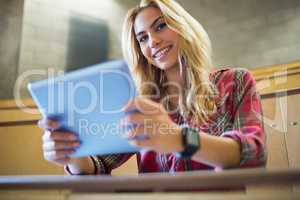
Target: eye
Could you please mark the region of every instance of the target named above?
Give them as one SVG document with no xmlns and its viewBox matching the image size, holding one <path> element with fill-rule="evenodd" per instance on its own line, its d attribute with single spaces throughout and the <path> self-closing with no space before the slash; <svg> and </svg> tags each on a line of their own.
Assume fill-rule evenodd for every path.
<svg viewBox="0 0 300 200">
<path fill-rule="evenodd" d="M 166 27 L 166 23 L 162 23 L 158 24 L 158 26 L 156 28 L 157 31 L 159 31 L 165 28 Z"/>
<path fill-rule="evenodd" d="M 138 39 L 139 43 L 145 42 L 148 38 L 147 34 L 146 36 L 145 34 L 144 36 L 142 36 Z"/>
</svg>

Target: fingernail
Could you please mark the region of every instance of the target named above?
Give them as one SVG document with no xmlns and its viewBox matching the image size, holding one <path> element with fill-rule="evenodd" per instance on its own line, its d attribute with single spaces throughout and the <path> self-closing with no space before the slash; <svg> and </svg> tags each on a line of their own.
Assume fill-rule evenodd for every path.
<svg viewBox="0 0 300 200">
<path fill-rule="evenodd" d="M 54 121 L 51 121 L 51 124 L 52 128 L 57 129 L 59 128 L 59 123 Z"/>
<path fill-rule="evenodd" d="M 69 137 L 73 140 L 79 140 L 79 137 L 77 135 L 73 134 Z"/>
<path fill-rule="evenodd" d="M 132 114 L 137 113 L 140 111 L 137 109 L 130 109 L 132 110 L 125 111 L 125 115 L 129 115 Z"/>
<path fill-rule="evenodd" d="M 55 122 L 51 121 L 50 120 L 50 124 L 48 121 L 47 128 L 48 130 L 53 131 L 60 129 L 59 128 L 59 124 Z"/>
<path fill-rule="evenodd" d="M 80 147 L 81 146 L 77 146 L 72 149 L 76 152 L 76 149 L 77 151 Z"/>
<path fill-rule="evenodd" d="M 138 135 L 130 138 L 132 139 L 130 140 L 135 140 L 139 141 L 148 139 L 150 138 L 146 135 Z"/>
</svg>

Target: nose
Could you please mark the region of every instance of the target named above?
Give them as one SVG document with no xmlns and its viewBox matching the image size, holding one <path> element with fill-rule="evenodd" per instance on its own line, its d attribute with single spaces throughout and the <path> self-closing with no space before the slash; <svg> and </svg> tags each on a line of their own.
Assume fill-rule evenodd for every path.
<svg viewBox="0 0 300 200">
<path fill-rule="evenodd" d="M 152 48 L 158 47 L 156 46 L 159 45 L 161 41 L 161 39 L 156 35 L 158 34 L 153 33 L 151 35 L 150 33 L 149 40 L 149 46 Z"/>
</svg>

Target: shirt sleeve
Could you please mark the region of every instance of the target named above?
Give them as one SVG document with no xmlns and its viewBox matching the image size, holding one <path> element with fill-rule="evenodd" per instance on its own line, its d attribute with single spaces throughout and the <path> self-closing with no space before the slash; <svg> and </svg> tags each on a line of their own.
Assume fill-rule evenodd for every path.
<svg viewBox="0 0 300 200">
<path fill-rule="evenodd" d="M 233 97 L 233 129 L 225 132 L 220 136 L 225 137 L 229 137 L 237 141 L 240 145 L 241 158 L 240 165 L 241 168 L 246 167 L 254 167 L 265 166 L 267 158 L 264 129 L 263 122 L 263 118 L 261 105 L 260 96 L 256 89 L 256 84 L 255 80 L 249 71 L 242 69 L 238 69 L 234 70 L 234 79 L 235 85 L 232 93 Z"/>
<path fill-rule="evenodd" d="M 114 154 L 102 156 L 91 156 L 92 160 L 93 159 L 95 167 L 95 174 L 101 175 L 106 174 L 111 174 L 111 171 L 116 168 L 120 166 L 124 163 L 133 155 L 135 155 L 132 153 L 126 153 L 122 154 Z"/>
<path fill-rule="evenodd" d="M 114 154 L 102 156 L 90 156 L 93 162 L 95 170 L 94 169 L 94 174 L 97 175 L 110 175 L 112 170 L 120 166 L 124 163 L 133 155 L 135 155 L 132 153 L 126 153 L 122 154 Z M 64 170 L 67 174 L 72 175 L 88 175 L 86 174 L 73 174 L 68 167 L 69 166 L 64 166 Z"/>
</svg>

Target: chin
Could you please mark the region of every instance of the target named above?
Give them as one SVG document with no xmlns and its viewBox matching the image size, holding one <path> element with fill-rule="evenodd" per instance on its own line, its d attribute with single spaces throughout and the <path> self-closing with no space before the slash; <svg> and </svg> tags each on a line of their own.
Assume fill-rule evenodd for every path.
<svg viewBox="0 0 300 200">
<path fill-rule="evenodd" d="M 175 67 L 176 65 L 177 67 L 176 63 L 160 63 L 157 65 L 159 69 L 160 68 L 162 70 L 169 70 Z"/>
</svg>

